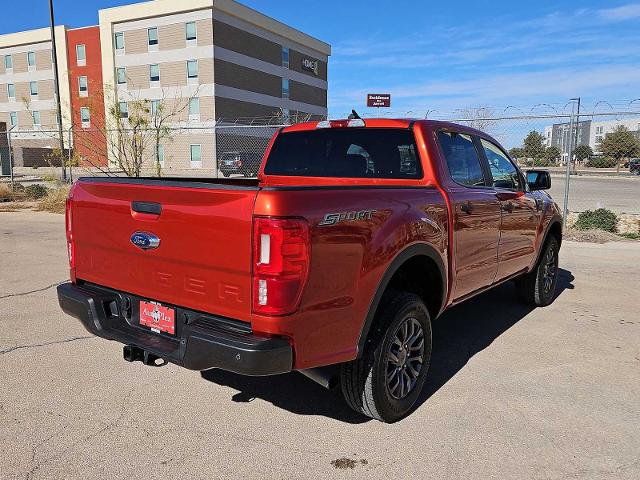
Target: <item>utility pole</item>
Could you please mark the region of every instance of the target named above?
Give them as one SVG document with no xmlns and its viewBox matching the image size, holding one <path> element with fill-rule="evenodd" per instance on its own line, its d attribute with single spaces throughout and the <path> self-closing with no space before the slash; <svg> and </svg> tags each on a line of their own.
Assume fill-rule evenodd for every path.
<svg viewBox="0 0 640 480">
<path fill-rule="evenodd" d="M 55 25 L 53 5 L 53 0 L 49 0 L 50 21 L 50 25 L 52 48 L 52 55 L 53 63 L 55 99 L 57 110 L 57 118 L 60 147 L 60 154 L 62 173 L 62 180 L 66 181 L 67 177 L 66 172 L 64 156 L 64 143 L 60 97 L 60 91 L 58 65 L 56 44 L 55 31 Z"/>
</svg>

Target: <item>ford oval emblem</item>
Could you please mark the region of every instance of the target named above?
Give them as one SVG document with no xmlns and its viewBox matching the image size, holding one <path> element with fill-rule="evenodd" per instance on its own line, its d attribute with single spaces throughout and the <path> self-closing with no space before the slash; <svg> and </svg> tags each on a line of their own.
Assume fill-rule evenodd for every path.
<svg viewBox="0 0 640 480">
<path fill-rule="evenodd" d="M 138 231 L 133 233 L 130 238 L 131 243 L 136 246 L 143 250 L 154 249 L 159 247 L 160 241 L 159 237 L 152 233 Z"/>
</svg>

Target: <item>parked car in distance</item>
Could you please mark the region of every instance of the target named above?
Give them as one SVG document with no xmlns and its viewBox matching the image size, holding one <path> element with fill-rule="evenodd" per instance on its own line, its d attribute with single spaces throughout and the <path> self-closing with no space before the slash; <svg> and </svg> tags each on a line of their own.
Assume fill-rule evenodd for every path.
<svg viewBox="0 0 640 480">
<path fill-rule="evenodd" d="M 631 158 L 629 162 L 629 169 L 630 173 L 633 173 L 637 175 L 640 175 L 640 158 Z"/>
<path fill-rule="evenodd" d="M 259 171 L 262 158 L 261 154 L 253 152 L 246 152 L 235 151 L 231 152 L 226 152 L 222 153 L 219 159 L 219 169 L 226 178 L 233 174 L 241 174 L 247 177 L 255 177 Z"/>
<path fill-rule="evenodd" d="M 67 200 L 66 227 L 71 282 L 58 286 L 59 305 L 95 335 L 122 343 L 124 360 L 159 366 L 169 362 L 194 370 L 218 368 L 246 375 L 269 375 L 298 371 L 328 388 L 339 386 L 347 403 L 357 412 L 385 422 L 394 422 L 411 413 L 425 384 L 432 351 L 432 321 L 448 308 L 507 281 L 515 281 L 518 297 L 528 305 L 544 307 L 553 301 L 558 280 L 558 257 L 562 239 L 562 221 L 558 207 L 546 192 L 552 179 L 546 170 L 521 171 L 497 141 L 484 132 L 457 124 L 427 120 L 357 119 L 301 123 L 279 130 L 270 143 L 256 179 L 84 177 L 75 182 Z M 230 151 L 223 163 L 243 156 Z M 493 321 L 478 311 L 477 322 Z"/>
</svg>

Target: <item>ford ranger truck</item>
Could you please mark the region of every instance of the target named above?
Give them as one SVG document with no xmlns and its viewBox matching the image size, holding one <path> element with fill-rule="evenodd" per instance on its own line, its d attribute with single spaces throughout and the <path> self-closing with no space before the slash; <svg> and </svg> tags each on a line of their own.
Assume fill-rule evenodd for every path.
<svg viewBox="0 0 640 480">
<path fill-rule="evenodd" d="M 432 346 L 431 322 L 446 309 L 502 283 L 514 279 L 520 299 L 533 306 L 545 306 L 554 300 L 563 223 L 557 206 L 545 190 L 550 187 L 550 173 L 536 169 L 523 173 L 493 137 L 465 126 L 443 122 L 360 118 L 304 123 L 280 129 L 271 140 L 256 179 L 132 178 L 98 177 L 79 178 L 69 194 L 66 211 L 66 229 L 71 281 L 57 287 L 61 310 L 80 320 L 90 333 L 124 344 L 124 359 L 151 365 L 176 364 L 192 370 L 222 369 L 244 375 L 273 375 L 297 370 L 327 387 L 340 386 L 347 403 L 358 412 L 385 422 L 395 422 L 411 412 L 426 381 Z"/>
</svg>

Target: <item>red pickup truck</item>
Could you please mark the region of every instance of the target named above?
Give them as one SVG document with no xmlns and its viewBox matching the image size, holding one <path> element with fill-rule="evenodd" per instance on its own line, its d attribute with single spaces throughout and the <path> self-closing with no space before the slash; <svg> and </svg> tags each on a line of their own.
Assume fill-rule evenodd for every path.
<svg viewBox="0 0 640 480">
<path fill-rule="evenodd" d="M 554 298 L 563 223 L 557 206 L 545 191 L 551 185 L 548 172 L 537 170 L 523 174 L 495 139 L 477 130 L 446 122 L 356 118 L 347 120 L 312 122 L 282 128 L 270 142 L 257 179 L 135 178 L 83 177 L 74 184 L 67 203 L 66 226 L 71 282 L 58 286 L 59 304 L 65 312 L 79 319 L 92 334 L 123 343 L 125 360 L 159 366 L 169 362 L 194 370 L 218 368 L 246 375 L 271 375 L 297 370 L 328 387 L 340 384 L 348 405 L 365 415 L 390 423 L 410 413 L 426 381 L 432 346 L 431 321 L 446 309 L 503 282 L 515 279 L 520 298 L 533 306 L 547 306 Z"/>
</svg>

